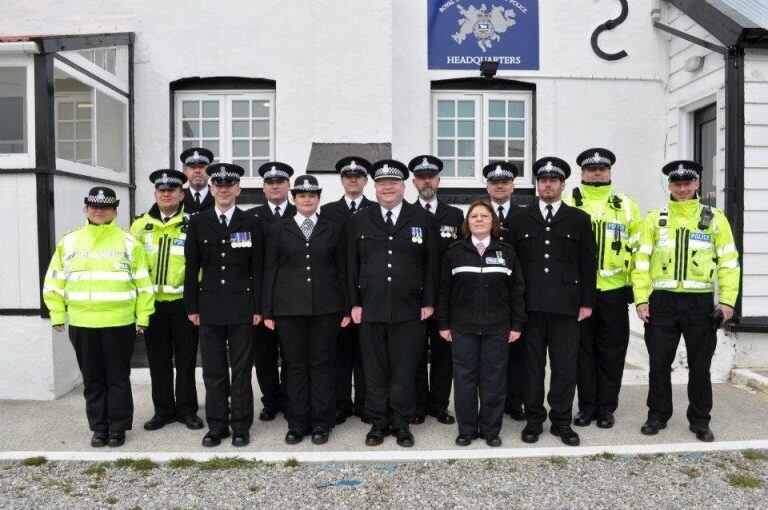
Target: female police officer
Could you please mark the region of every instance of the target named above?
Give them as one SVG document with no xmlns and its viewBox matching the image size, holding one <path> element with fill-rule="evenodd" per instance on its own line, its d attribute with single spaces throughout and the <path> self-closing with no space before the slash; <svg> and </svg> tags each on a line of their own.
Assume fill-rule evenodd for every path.
<svg viewBox="0 0 768 510">
<path fill-rule="evenodd" d="M 287 412 L 289 430 L 285 438 L 287 444 L 296 444 L 311 432 L 313 444 L 321 444 L 327 442 L 330 429 L 335 425 L 335 382 L 334 363 L 336 340 L 340 325 L 345 328 L 350 322 L 346 292 L 346 277 L 345 238 L 340 224 L 321 218 L 317 214 L 321 190 L 316 178 L 305 175 L 297 178 L 291 191 L 298 212 L 273 224 L 267 237 L 262 303 L 265 326 L 270 329 L 277 329 L 288 372 L 287 382 L 289 398 Z"/>
</svg>

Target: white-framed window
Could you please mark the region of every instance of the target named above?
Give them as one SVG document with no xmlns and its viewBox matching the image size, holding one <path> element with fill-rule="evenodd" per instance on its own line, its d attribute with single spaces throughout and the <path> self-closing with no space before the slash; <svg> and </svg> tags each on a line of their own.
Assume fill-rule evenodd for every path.
<svg viewBox="0 0 768 510">
<path fill-rule="evenodd" d="M 20 47 L 17 53 L 9 50 L 0 53 L 0 169 L 6 169 L 35 168 L 35 154 L 34 81 L 33 58 L 27 47 Z M 5 48 L 9 45 L 19 46 L 33 43 L 1 43 Z"/>
<path fill-rule="evenodd" d="M 532 186 L 530 167 L 532 163 L 532 96 L 531 92 L 432 91 L 432 152 L 443 160 L 444 168 L 441 174 L 443 186 L 467 187 L 485 185 L 481 170 L 490 161 L 508 161 L 516 163 L 523 172 L 516 180 L 517 185 Z"/>
<path fill-rule="evenodd" d="M 175 96 L 175 137 L 176 155 L 186 148 L 198 146 L 207 148 L 214 153 L 214 161 L 231 162 L 242 166 L 246 172 L 246 177 L 241 181 L 244 186 L 258 185 L 257 170 L 261 164 L 274 159 L 275 147 L 275 93 L 271 91 L 252 91 L 242 90 L 220 91 L 178 91 Z"/>
<path fill-rule="evenodd" d="M 117 52 L 117 48 L 111 47 L 113 48 L 101 48 L 81 50 L 76 52 L 97 66 L 112 74 L 116 74 Z"/>
<path fill-rule="evenodd" d="M 65 93 L 55 95 L 55 102 L 57 157 L 88 165 L 93 165 L 93 149 L 95 136 L 93 130 L 93 102 L 91 94 Z"/>
</svg>

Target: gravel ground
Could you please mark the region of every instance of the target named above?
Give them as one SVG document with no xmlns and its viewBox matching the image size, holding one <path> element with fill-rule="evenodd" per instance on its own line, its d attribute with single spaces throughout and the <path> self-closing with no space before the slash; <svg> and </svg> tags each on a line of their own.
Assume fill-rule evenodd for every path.
<svg viewBox="0 0 768 510">
<path fill-rule="evenodd" d="M 183 508 L 349 508 L 687 508 L 768 508 L 768 451 L 729 452 L 626 456 L 560 457 L 496 460 L 456 460 L 394 464 L 300 464 L 293 462 L 266 464 L 229 457 L 201 463 L 179 460 L 157 465 L 149 461 L 119 460 L 111 463 L 55 462 L 40 458 L 0 463 L 0 508 L 112 508 L 116 509 Z"/>
</svg>

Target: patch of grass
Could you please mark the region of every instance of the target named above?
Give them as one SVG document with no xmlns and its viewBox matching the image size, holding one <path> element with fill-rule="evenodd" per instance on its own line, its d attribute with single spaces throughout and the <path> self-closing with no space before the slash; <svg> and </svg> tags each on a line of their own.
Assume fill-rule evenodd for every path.
<svg viewBox="0 0 768 510">
<path fill-rule="evenodd" d="M 295 458 L 291 457 L 286 460 L 284 464 L 284 467 L 291 468 L 295 468 L 299 466 L 299 461 Z"/>
<path fill-rule="evenodd" d="M 114 466 L 121 469 L 128 468 L 132 466 L 134 462 L 134 460 L 130 458 L 119 458 L 114 461 Z"/>
<path fill-rule="evenodd" d="M 251 461 L 238 457 L 214 457 L 199 464 L 199 469 L 206 471 L 218 470 L 241 469 L 253 467 L 258 464 Z"/>
<path fill-rule="evenodd" d="M 750 449 L 751 450 L 746 450 L 741 453 L 746 459 L 755 461 L 756 460 L 768 460 L 768 452 L 760 450 L 756 450 Z"/>
<path fill-rule="evenodd" d="M 147 458 L 143 458 L 139 459 L 136 459 L 131 466 L 134 470 L 139 471 L 149 471 L 156 468 L 157 464 L 153 461 Z"/>
<path fill-rule="evenodd" d="M 630 476 L 634 477 L 638 476 L 638 473 L 636 471 L 632 470 L 630 470 L 629 473 Z"/>
<path fill-rule="evenodd" d="M 128 510 L 142 510 L 140 506 L 136 505 L 138 506 L 135 506 Z"/>
<path fill-rule="evenodd" d="M 495 470 L 495 463 L 493 459 L 488 459 L 485 463 L 485 469 L 490 471 L 491 470 Z"/>
<path fill-rule="evenodd" d="M 97 478 L 101 477 L 106 473 L 106 469 L 109 463 L 100 463 L 96 464 L 90 466 L 83 471 L 83 474 L 90 476 L 96 476 Z"/>
<path fill-rule="evenodd" d="M 253 486 L 249 486 L 248 489 L 250 492 L 255 493 L 260 492 L 263 488 L 263 487 L 256 485 L 251 485 Z"/>
<path fill-rule="evenodd" d="M 738 474 L 729 474 L 726 478 L 731 485 L 737 487 L 754 489 L 752 488 L 758 488 L 761 486 L 761 482 L 758 478 L 746 475 Z"/>
<path fill-rule="evenodd" d="M 564 467 L 567 465 L 567 461 L 565 457 L 559 456 L 553 456 L 548 459 L 550 463 L 559 467 Z"/>
<path fill-rule="evenodd" d="M 456 463 L 456 459 L 449 459 L 446 461 L 448 465 L 454 465 Z"/>
<path fill-rule="evenodd" d="M 43 456 L 38 456 L 27 458 L 21 461 L 21 464 L 25 466 L 39 466 L 44 464 L 48 462 L 47 458 Z"/>
<path fill-rule="evenodd" d="M 598 457 L 604 460 L 614 460 L 616 457 L 616 455 L 612 453 L 608 452 L 602 452 L 602 453 L 598 455 Z"/>
<path fill-rule="evenodd" d="M 648 454 L 639 454 L 641 455 L 637 455 L 637 459 L 644 461 L 651 461 L 653 458 L 654 457 Z"/>
<path fill-rule="evenodd" d="M 681 472 L 686 475 L 690 478 L 697 478 L 701 476 L 701 472 L 696 469 L 692 468 L 685 468 L 681 470 Z"/>
<path fill-rule="evenodd" d="M 161 484 L 158 482 L 155 482 L 151 483 L 144 485 L 145 488 L 155 488 L 159 486 Z"/>
<path fill-rule="evenodd" d="M 114 497 L 109 497 L 105 499 L 104 502 L 109 505 L 113 505 L 119 501 L 118 498 Z"/>
<path fill-rule="evenodd" d="M 169 467 L 176 469 L 183 469 L 191 467 L 196 465 L 197 463 L 196 461 L 188 458 L 177 458 L 169 461 Z"/>
</svg>

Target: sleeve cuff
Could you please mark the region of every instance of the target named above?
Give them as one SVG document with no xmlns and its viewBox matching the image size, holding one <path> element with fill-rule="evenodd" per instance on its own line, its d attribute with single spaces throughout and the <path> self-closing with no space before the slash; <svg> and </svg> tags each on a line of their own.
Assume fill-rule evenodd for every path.
<svg viewBox="0 0 768 510">
<path fill-rule="evenodd" d="M 522 332 L 523 326 L 523 324 L 519 322 L 511 322 L 510 325 L 510 331 Z"/>
<path fill-rule="evenodd" d="M 66 320 L 66 313 L 64 312 L 51 312 L 50 317 L 52 325 L 64 325 L 64 324 Z"/>
</svg>

